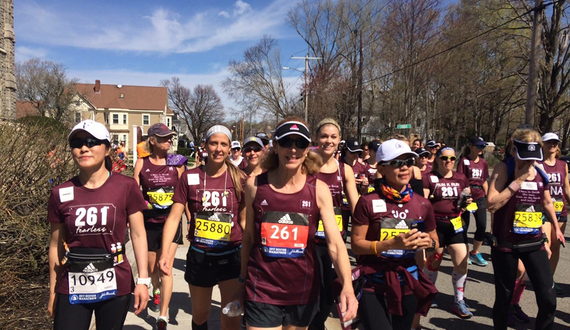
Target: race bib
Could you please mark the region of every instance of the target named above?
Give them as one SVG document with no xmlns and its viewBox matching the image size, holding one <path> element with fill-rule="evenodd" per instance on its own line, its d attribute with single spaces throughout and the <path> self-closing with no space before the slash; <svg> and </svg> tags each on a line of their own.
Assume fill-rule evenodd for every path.
<svg viewBox="0 0 570 330">
<path fill-rule="evenodd" d="M 166 209 L 170 207 L 173 203 L 172 198 L 174 194 L 174 187 L 162 187 L 157 189 L 153 189 L 147 192 L 147 195 L 149 199 L 149 203 L 153 209 Z"/>
<path fill-rule="evenodd" d="M 554 208 L 556 213 L 559 214 L 563 211 L 564 207 L 564 202 L 562 201 L 554 201 L 553 204 L 554 204 Z"/>
<path fill-rule="evenodd" d="M 343 230 L 343 226 L 341 210 L 339 207 L 334 207 L 335 217 L 339 231 L 342 232 Z M 319 219 L 318 227 L 316 232 L 315 237 L 323 239 L 325 238 L 324 226 L 323 225 L 322 219 Z"/>
<path fill-rule="evenodd" d="M 464 231 L 464 225 L 462 217 L 460 216 L 453 218 L 450 221 L 453 226 L 455 233 L 460 233 Z"/>
<path fill-rule="evenodd" d="M 515 212 L 515 218 L 513 224 L 513 232 L 517 234 L 539 234 L 542 223 L 542 212 L 516 211 Z"/>
<path fill-rule="evenodd" d="M 383 218 L 382 221 L 380 231 L 380 241 L 383 241 L 391 239 L 401 234 L 405 234 L 409 232 L 412 228 L 420 224 L 423 225 L 423 221 L 416 220 L 412 219 L 405 219 Z M 413 258 L 415 254 L 415 250 L 394 249 L 394 250 L 383 251 L 381 254 L 382 256 L 392 258 Z"/>
<path fill-rule="evenodd" d="M 477 203 L 475 202 L 473 202 L 467 206 L 466 209 L 468 211 L 472 213 L 475 213 L 478 209 Z"/>
<path fill-rule="evenodd" d="M 115 270 L 113 267 L 105 270 L 89 272 L 89 264 L 83 272 L 68 272 L 69 296 L 70 304 L 74 304 L 93 303 L 106 300 L 115 297 L 117 294 L 117 286 Z"/>
<path fill-rule="evenodd" d="M 230 240 L 232 225 L 232 221 L 233 215 L 226 213 L 219 213 L 200 211 L 195 214 L 194 242 L 201 244 L 213 249 L 218 249 L 227 246 Z"/>
<path fill-rule="evenodd" d="M 309 214 L 293 213 L 274 211 L 264 213 L 261 225 L 261 237 L 262 251 L 265 256 L 279 258 L 297 258 L 303 256 L 307 245 L 309 229 Z"/>
</svg>

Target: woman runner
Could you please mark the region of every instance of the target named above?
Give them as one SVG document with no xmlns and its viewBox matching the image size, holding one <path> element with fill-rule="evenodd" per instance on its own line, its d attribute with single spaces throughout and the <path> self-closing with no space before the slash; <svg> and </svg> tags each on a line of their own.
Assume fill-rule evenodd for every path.
<svg viewBox="0 0 570 330">
<path fill-rule="evenodd" d="M 383 178 L 376 192 L 361 197 L 355 209 L 352 239 L 352 249 L 358 257 L 359 273 L 364 275 L 365 283 L 359 312 L 365 329 L 410 329 L 416 312 L 426 315 L 436 291 L 433 285 L 416 265 L 414 257 L 417 249 L 438 248 L 435 219 L 432 206 L 425 198 L 413 192 L 409 184 L 412 174 L 412 168 L 416 154 L 402 141 L 391 139 L 381 144 L 377 154 L 378 168 Z"/>
<path fill-rule="evenodd" d="M 484 267 L 489 263 L 483 258 L 479 251 L 482 245 L 486 230 L 487 216 L 486 201 L 486 197 L 488 189 L 488 182 L 489 172 L 487 163 L 483 158 L 483 150 L 487 144 L 482 137 L 473 137 L 469 139 L 469 143 L 464 149 L 462 153 L 463 157 L 460 158 L 457 167 L 457 172 L 463 174 L 467 177 L 473 200 L 471 212 L 463 212 L 462 216 L 465 223 L 465 227 L 468 229 L 472 211 L 476 221 L 476 229 L 473 242 L 473 248 L 469 255 L 469 259 L 473 264 Z"/>
<path fill-rule="evenodd" d="M 172 294 L 173 280 L 172 276 L 162 276 L 158 265 L 158 257 L 161 253 L 163 228 L 173 203 L 172 198 L 178 179 L 184 171 L 186 158 L 179 155 L 167 154 L 171 146 L 172 140 L 177 134 L 162 123 L 158 123 L 151 126 L 148 131 L 148 137 L 145 148 L 149 153 L 149 157 L 139 158 L 135 164 L 134 177 L 138 184 L 142 186 L 144 198 L 147 203 L 148 209 L 143 212 L 147 237 L 149 272 L 152 280 L 153 292 L 153 304 L 149 305 L 153 311 L 158 312 L 157 330 L 165 330 L 168 322 L 167 312 Z M 179 219 L 176 235 L 168 250 L 171 262 L 173 262 L 178 245 L 183 243 L 182 223 Z M 187 213 L 188 219 L 191 214 Z"/>
<path fill-rule="evenodd" d="M 179 220 L 187 203 L 191 213 L 189 238 L 192 244 L 187 253 L 185 279 L 189 284 L 192 306 L 192 330 L 208 330 L 207 321 L 210 315 L 212 290 L 215 285 L 219 285 L 222 306 L 227 305 L 240 289 L 238 278 L 240 270 L 240 252 L 243 228 L 245 224 L 244 185 L 245 175 L 231 163 L 229 158 L 231 134 L 228 128 L 222 125 L 215 125 L 206 132 L 206 149 L 209 156 L 205 166 L 186 171 L 180 179 L 176 187 L 173 199 L 174 203 L 165 224 L 162 243 L 162 253 L 159 264 L 162 271 L 170 275 L 172 262 L 167 252 L 169 243 L 173 240 Z M 221 329 L 240 329 L 240 319 L 221 314 Z"/>
<path fill-rule="evenodd" d="M 424 270 L 430 280 L 435 284 L 442 259 L 443 248 L 447 247 L 453 264 L 452 283 L 454 289 L 455 303 L 452 308 L 452 312 L 462 318 L 469 318 L 473 316 L 464 300 L 465 287 L 467 276 L 467 245 L 466 227 L 460 215 L 466 206 L 472 202 L 467 178 L 463 174 L 452 171 L 456 160 L 455 151 L 451 148 L 447 147 L 440 150 L 436 156 L 432 172 L 423 176 L 424 188 L 424 196 L 430 200 L 434 209 L 440 246 L 435 252 L 428 254 Z"/>
<path fill-rule="evenodd" d="M 340 127 L 334 119 L 330 118 L 325 118 L 318 123 L 317 128 L 318 153 L 323 160 L 323 164 L 316 176 L 320 180 L 327 184 L 332 195 L 335 214 L 339 231 L 344 235 L 344 229 L 341 208 L 343 204 L 343 197 L 345 194 L 352 214 L 357 202 L 358 196 L 352 168 L 346 164 L 338 162 L 334 157 L 340 141 Z M 326 329 L 324 324 L 330 313 L 334 305 L 334 296 L 333 292 L 330 288 L 336 275 L 335 271 L 332 267 L 332 261 L 330 257 L 326 240 L 322 220 L 319 220 L 317 231 L 315 235 L 317 260 L 321 270 L 319 311 L 310 325 L 309 329 Z"/>
<path fill-rule="evenodd" d="M 427 161 L 431 157 L 431 153 L 423 148 L 418 148 L 415 152 L 419 155 L 416 159 L 416 163 L 419 168 L 421 172 L 422 178 L 424 174 L 431 172 L 432 168 L 432 164 Z"/>
<path fill-rule="evenodd" d="M 247 166 L 243 171 L 249 176 L 254 176 L 258 175 L 262 173 L 261 162 L 265 154 L 265 149 L 263 143 L 261 139 L 257 137 L 248 137 L 244 142 L 244 153 Z"/>
<path fill-rule="evenodd" d="M 493 318 L 494 328 L 500 330 L 507 329 L 508 310 L 511 304 L 517 273 L 518 259 L 522 260 L 535 292 L 538 308 L 538 314 L 536 318 L 536 329 L 554 329 L 554 313 L 556 309 L 556 298 L 553 286 L 553 278 L 547 254 L 544 248 L 544 241 L 541 228 L 544 214 L 548 222 L 552 221 L 556 234 L 552 239 L 557 239 L 564 243 L 564 237 L 559 227 L 549 190 L 547 189 L 548 181 L 545 173 L 535 166 L 535 162 L 543 159 L 541 137 L 536 131 L 529 129 L 517 129 L 512 136 L 512 147 L 508 151 L 514 156 L 494 168 L 489 187 L 488 200 L 489 211 L 494 213 L 493 230 L 496 241 L 491 251 L 495 283 L 495 303 L 493 309 Z"/>
<path fill-rule="evenodd" d="M 122 329 L 130 303 L 133 290 L 135 315 L 146 308 L 149 286 L 146 238 L 142 211 L 147 208 L 135 179 L 111 172 L 110 147 L 110 135 L 104 125 L 86 119 L 75 126 L 68 137 L 73 158 L 79 169 L 79 175 L 53 189 L 49 200 L 47 220 L 51 223 L 51 237 L 49 245 L 50 292 L 48 311 L 54 318 L 54 330 L 88 330 L 94 312 L 97 329 Z M 139 276 L 135 287 L 130 266 L 125 254 L 125 240 L 128 222 Z"/>
<path fill-rule="evenodd" d="M 277 329 L 307 329 L 318 309 L 319 281 L 319 268 L 317 264 L 314 237 L 320 217 L 322 220 L 328 247 L 335 270 L 340 278 L 342 288 L 339 298 L 341 317 L 345 321 L 355 318 L 358 304 L 353 292 L 348 255 L 335 218 L 332 199 L 327 185 L 315 177 L 320 167 L 320 158 L 308 149 L 311 140 L 307 126 L 296 117 L 279 122 L 275 131 L 273 148 L 264 160 L 263 167 L 268 170 L 257 177 L 250 177 L 247 182 L 246 191 L 247 222 L 243 243 L 242 267 L 240 281 L 245 283 L 245 318 L 248 329 L 272 328 Z"/>
</svg>

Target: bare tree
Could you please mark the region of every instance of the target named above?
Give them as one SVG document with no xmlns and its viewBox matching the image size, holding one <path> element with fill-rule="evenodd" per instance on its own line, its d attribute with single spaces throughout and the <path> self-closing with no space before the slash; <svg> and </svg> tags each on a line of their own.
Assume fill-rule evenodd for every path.
<svg viewBox="0 0 570 330">
<path fill-rule="evenodd" d="M 59 121 L 67 121 L 72 119 L 70 115 L 71 105 L 76 97 L 75 84 L 79 81 L 74 78 L 68 78 L 65 69 L 62 64 L 46 60 L 42 61 L 36 57 L 23 63 L 17 63 L 15 73 L 16 73 L 17 97 L 19 100 L 28 101 L 41 115 L 53 118 Z"/>
<path fill-rule="evenodd" d="M 215 124 L 221 123 L 224 118 L 223 106 L 219 97 L 212 85 L 197 85 L 193 91 L 181 84 L 179 78 L 174 77 L 170 80 L 163 80 L 160 84 L 166 87 L 169 100 L 173 108 L 171 109 L 181 118 L 182 118 L 187 126 L 194 141 L 200 141 L 208 128 Z"/>
<path fill-rule="evenodd" d="M 282 118 L 299 112 L 287 94 L 288 90 L 283 81 L 282 72 L 282 66 L 280 56 L 280 51 L 277 47 L 277 42 L 272 38 L 268 36 L 264 36 L 257 44 L 245 50 L 244 55 L 244 59 L 241 61 L 232 60 L 229 64 L 229 69 L 231 76 L 227 78 L 222 82 L 222 86 L 225 92 L 239 104 L 246 108 L 257 108 L 269 114 Z"/>
</svg>

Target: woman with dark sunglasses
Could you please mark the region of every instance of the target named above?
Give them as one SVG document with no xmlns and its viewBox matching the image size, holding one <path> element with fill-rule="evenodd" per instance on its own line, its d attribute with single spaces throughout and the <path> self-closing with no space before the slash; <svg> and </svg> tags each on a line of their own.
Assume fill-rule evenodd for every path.
<svg viewBox="0 0 570 330">
<path fill-rule="evenodd" d="M 570 199 L 570 185 L 568 177 L 568 166 L 565 161 L 558 159 L 560 156 L 560 138 L 554 133 L 547 133 L 542 136 L 543 144 L 544 159 L 541 163 L 545 172 L 547 173 L 550 183 L 549 188 L 560 230 L 564 235 L 567 221 L 567 204 Z M 549 239 L 551 253 L 550 262 L 553 275 L 557 267 L 560 255 L 560 241 L 556 239 Z M 556 237 L 555 227 L 550 225 L 550 222 L 546 222 L 544 228 L 546 233 L 549 238 Z M 564 293 L 561 287 L 555 283 L 554 286 L 557 295 L 563 295 Z"/>
<path fill-rule="evenodd" d="M 352 213 L 358 200 L 358 194 L 352 168 L 347 164 L 337 161 L 334 157 L 340 141 L 340 126 L 333 118 L 325 118 L 318 123 L 317 128 L 317 136 L 318 148 L 317 153 L 321 156 L 323 163 L 316 177 L 326 183 L 332 195 L 335 214 L 339 232 L 344 236 L 345 232 L 344 219 L 341 210 L 343 203 L 343 196 L 346 201 L 350 211 Z M 329 290 L 332 286 L 333 281 L 336 276 L 329 253 L 322 220 L 319 220 L 317 231 L 315 235 L 317 259 L 320 267 L 321 278 L 320 279 L 321 288 L 319 311 L 312 321 L 309 329 L 325 329 L 325 322 L 329 315 L 334 305 L 334 298 L 333 290 Z M 346 216 L 346 221 L 350 218 Z"/>
<path fill-rule="evenodd" d="M 135 164 L 133 177 L 142 188 L 143 194 L 148 207 L 143 213 L 145 220 L 145 228 L 147 236 L 149 271 L 152 280 L 153 292 L 152 304 L 148 307 L 155 312 L 160 312 L 157 321 L 157 329 L 165 330 L 168 323 L 167 313 L 172 294 L 173 282 L 173 277 L 162 274 L 158 266 L 158 258 L 161 254 L 163 227 L 173 203 L 172 199 L 175 187 L 180 177 L 185 170 L 185 164 L 187 160 L 184 156 L 173 154 L 168 154 L 174 137 L 178 134 L 170 129 L 164 124 L 158 123 L 151 126 L 148 131 L 148 138 L 144 149 L 149 153 L 149 156 L 138 159 Z M 183 244 L 182 219 L 179 219 L 176 235 L 169 247 L 168 252 L 172 262 L 179 244 Z M 187 218 L 191 215 L 187 212 Z"/>
<path fill-rule="evenodd" d="M 483 149 L 488 145 L 482 137 L 473 137 L 469 139 L 469 144 L 464 147 L 462 155 L 457 165 L 457 172 L 463 174 L 467 177 L 473 200 L 473 203 L 467 207 L 468 212 L 463 212 L 462 216 L 465 223 L 465 227 L 468 229 L 472 212 L 476 222 L 476 230 L 474 236 L 472 249 L 468 256 L 472 264 L 483 267 L 487 266 L 488 262 L 481 256 L 480 249 L 486 232 L 487 216 L 486 197 L 488 190 L 488 182 L 489 172 L 487 163 L 483 157 Z"/>
<path fill-rule="evenodd" d="M 159 263 L 161 270 L 168 276 L 172 271 L 172 263 L 168 250 L 169 243 L 173 240 L 179 220 L 187 204 L 191 214 L 189 236 L 191 244 L 186 257 L 186 269 L 184 278 L 189 285 L 192 307 L 192 330 L 208 330 L 208 319 L 212 309 L 211 300 L 213 287 L 219 285 L 222 307 L 231 302 L 240 288 L 239 280 L 242 233 L 245 223 L 245 213 L 244 194 L 245 174 L 232 164 L 229 157 L 232 135 L 229 129 L 222 125 L 213 125 L 206 133 L 206 149 L 208 156 L 206 165 L 184 172 L 175 188 L 172 208 L 164 226 L 162 242 L 162 253 Z M 221 319 L 221 329 L 240 329 L 240 319 L 220 313 Z"/>
<path fill-rule="evenodd" d="M 318 225 L 318 219 L 322 221 L 331 258 L 342 285 L 339 301 L 343 320 L 348 321 L 355 317 L 358 304 L 352 287 L 350 267 L 347 250 L 341 237 L 335 217 L 331 195 L 326 184 L 315 177 L 320 168 L 320 157 L 309 150 L 310 138 L 308 127 L 299 119 L 292 118 L 279 122 L 274 134 L 273 147 L 262 163 L 262 167 L 268 171 L 247 180 L 246 195 L 247 221 L 243 239 L 241 281 L 245 283 L 245 318 L 248 329 L 272 328 L 277 329 L 287 328 L 306 329 L 318 311 L 319 277 L 314 238 Z"/>
<path fill-rule="evenodd" d="M 253 136 L 248 138 L 244 141 L 243 151 L 245 160 L 248 166 L 243 170 L 249 177 L 258 175 L 262 173 L 261 162 L 265 154 L 265 149 L 262 140 L 258 137 Z"/>
<path fill-rule="evenodd" d="M 361 197 L 355 209 L 351 243 L 353 251 L 357 256 L 357 270 L 352 274 L 361 274 L 356 283 L 363 283 L 364 290 L 360 299 L 361 304 L 359 313 L 365 329 L 410 329 L 416 312 L 425 315 L 437 290 L 417 266 L 415 259 L 416 250 L 438 248 L 435 219 L 432 206 L 423 196 L 414 193 L 409 183 L 412 176 L 412 168 L 416 155 L 406 143 L 395 139 L 391 139 L 381 144 L 377 153 L 378 169 L 382 176 L 380 183 L 375 192 Z"/>
<path fill-rule="evenodd" d="M 425 149 L 423 148 L 418 148 L 418 149 L 414 151 L 419 155 L 416 159 L 416 165 L 420 170 L 422 176 L 427 173 L 431 172 L 432 168 L 432 164 L 428 162 L 429 158 L 431 157 L 431 153 Z"/>
<path fill-rule="evenodd" d="M 447 147 L 440 150 L 437 154 L 434 162 L 432 171 L 423 177 L 425 197 L 429 199 L 434 209 L 440 247 L 428 255 L 424 267 L 424 271 L 435 286 L 439 268 L 442 262 L 443 248 L 447 247 L 453 264 L 452 283 L 454 290 L 455 302 L 451 311 L 462 318 L 469 318 L 473 316 L 464 300 L 464 292 L 467 275 L 468 260 L 467 255 L 467 229 L 461 215 L 465 207 L 472 202 L 467 178 L 462 174 L 453 171 L 456 159 L 454 149 Z"/>
<path fill-rule="evenodd" d="M 87 119 L 76 125 L 68 136 L 73 159 L 79 169 L 79 175 L 53 189 L 49 200 L 47 220 L 51 223 L 51 238 L 49 244 L 50 293 L 48 311 L 54 318 L 54 330 L 88 330 L 94 312 L 98 329 L 122 329 L 129 308 L 133 289 L 135 314 L 139 313 L 146 308 L 150 283 L 148 276 L 146 236 L 142 211 L 147 208 L 135 179 L 111 172 L 110 147 L 110 135 L 104 125 Z M 125 253 L 125 238 L 129 224 L 139 277 L 135 287 L 130 266 Z"/>
<path fill-rule="evenodd" d="M 556 306 L 556 297 L 553 286 L 553 277 L 544 243 L 542 228 L 543 219 L 552 223 L 556 233 L 552 239 L 560 240 L 561 244 L 565 244 L 565 238 L 560 230 L 550 192 L 547 188 L 549 183 L 547 174 L 535 164 L 543 159 L 541 135 L 531 129 L 517 129 L 510 139 L 511 147 L 507 151 L 514 156 L 495 166 L 489 186 L 488 199 L 488 210 L 495 215 L 492 228 L 496 241 L 492 248 L 491 253 L 494 272 L 495 292 L 496 296 L 493 311 L 494 328 L 500 330 L 507 329 L 507 321 L 515 288 L 519 259 L 523 262 L 527 274 L 533 286 L 538 306 L 535 329 L 553 329 Z"/>
</svg>

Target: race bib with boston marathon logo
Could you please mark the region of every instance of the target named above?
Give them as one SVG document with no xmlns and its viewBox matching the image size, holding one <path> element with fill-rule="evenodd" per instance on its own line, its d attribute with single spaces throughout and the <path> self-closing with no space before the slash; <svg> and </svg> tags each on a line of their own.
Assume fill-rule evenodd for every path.
<svg viewBox="0 0 570 330">
<path fill-rule="evenodd" d="M 172 198 L 174 194 L 174 187 L 168 186 L 164 186 L 166 187 L 162 187 L 154 189 L 150 189 L 147 193 L 149 199 L 149 203 L 153 209 L 167 209 L 172 206 L 173 203 Z"/>
<path fill-rule="evenodd" d="M 380 234 L 380 241 L 383 241 L 391 239 L 401 234 L 405 234 L 409 232 L 412 228 L 418 228 L 421 232 L 423 229 L 423 220 L 406 219 L 384 218 L 381 223 Z M 392 250 L 384 251 L 381 254 L 382 256 L 392 258 L 414 258 L 416 250 L 411 250 L 396 249 Z"/>
<path fill-rule="evenodd" d="M 200 211 L 195 213 L 195 220 L 194 241 L 213 249 L 226 247 L 230 240 L 232 226 L 233 222 L 232 221 L 233 215 L 228 213 L 218 213 L 212 212 Z"/>
<path fill-rule="evenodd" d="M 341 233 L 343 230 L 343 226 L 341 208 L 339 207 L 334 207 L 335 217 L 338 229 Z M 322 220 L 323 219 L 319 219 L 317 231 L 315 235 L 315 237 L 322 239 L 325 239 L 325 235 L 324 226 Z"/>
<path fill-rule="evenodd" d="M 513 232 L 516 234 L 540 234 L 540 229 L 543 223 L 542 218 L 541 205 L 517 204 L 515 207 L 515 215 L 513 223 Z"/>
<path fill-rule="evenodd" d="M 262 251 L 265 256 L 279 258 L 297 258 L 303 256 L 307 245 L 309 229 L 309 214 L 274 211 L 269 211 L 264 213 L 261 225 L 261 237 Z"/>
</svg>

